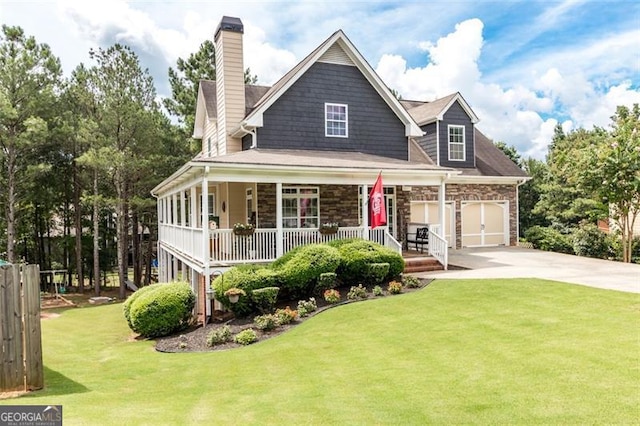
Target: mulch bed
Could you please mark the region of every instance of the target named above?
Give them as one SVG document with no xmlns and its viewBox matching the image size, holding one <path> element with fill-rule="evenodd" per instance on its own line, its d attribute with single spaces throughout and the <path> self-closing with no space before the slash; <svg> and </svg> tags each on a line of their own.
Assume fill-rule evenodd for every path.
<svg viewBox="0 0 640 426">
<path fill-rule="evenodd" d="M 231 342 L 211 347 L 207 345 L 207 337 L 210 332 L 225 325 L 229 325 L 233 336 L 244 329 L 253 328 L 258 336 L 258 342 L 277 336 L 300 324 L 304 321 L 328 309 L 348 303 L 354 303 L 384 297 L 394 296 L 385 291 L 387 286 L 383 284 L 384 296 L 374 297 L 371 292 L 371 288 L 368 288 L 368 298 L 359 300 L 348 300 L 346 296 L 351 286 L 337 288 L 341 295 L 341 301 L 335 304 L 328 304 L 321 295 L 315 298 L 318 309 L 306 317 L 299 318 L 292 323 L 280 326 L 271 331 L 262 331 L 256 328 L 253 322 L 253 317 L 241 318 L 233 318 L 224 322 L 220 321 L 208 324 L 204 326 L 191 327 L 176 334 L 156 339 L 156 350 L 160 352 L 174 353 L 189 352 L 204 352 L 226 350 L 242 347 L 242 345 Z M 403 287 L 401 295 L 422 289 L 430 283 L 432 279 L 420 279 L 422 286 L 415 288 Z M 297 300 L 286 303 L 281 303 L 276 307 L 281 308 L 288 306 L 292 309 L 297 309 Z"/>
</svg>

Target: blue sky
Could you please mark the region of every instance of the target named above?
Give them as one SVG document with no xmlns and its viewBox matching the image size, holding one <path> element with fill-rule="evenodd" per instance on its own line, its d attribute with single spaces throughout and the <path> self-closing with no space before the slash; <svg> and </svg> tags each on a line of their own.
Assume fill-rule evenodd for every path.
<svg viewBox="0 0 640 426">
<path fill-rule="evenodd" d="M 245 64 L 258 76 L 260 84 L 272 84 L 338 28 L 343 30 L 389 87 L 398 90 L 405 99 L 433 100 L 459 90 L 480 118 L 479 128 L 490 137 L 514 145 L 526 156 L 543 158 L 557 122 L 567 131 L 580 127 L 608 126 L 617 105 L 640 103 L 640 1 L 490 1 L 476 0 L 416 2 L 378 1 L 163 1 L 0 1 L 0 23 L 21 27 L 40 42 L 47 43 L 61 60 L 67 74 L 80 63 L 90 64 L 88 49 L 120 42 L 132 47 L 153 76 L 159 96 L 169 96 L 167 69 L 175 66 L 176 59 L 193 53 L 206 38 L 210 38 L 223 15 L 240 17 L 245 25 Z"/>
</svg>

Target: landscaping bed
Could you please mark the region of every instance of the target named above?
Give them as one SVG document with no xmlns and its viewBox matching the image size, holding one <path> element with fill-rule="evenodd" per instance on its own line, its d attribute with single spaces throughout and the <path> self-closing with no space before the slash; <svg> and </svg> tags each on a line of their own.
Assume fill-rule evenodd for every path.
<svg viewBox="0 0 640 426">
<path fill-rule="evenodd" d="M 227 325 L 234 336 L 240 332 L 252 328 L 256 333 L 258 342 L 277 336 L 300 324 L 306 320 L 328 309 L 350 303 L 359 302 L 397 295 L 389 293 L 387 285 L 382 285 L 383 294 L 375 297 L 372 292 L 373 285 L 367 288 L 366 298 L 352 299 L 346 298 L 352 286 L 343 286 L 335 289 L 341 294 L 339 302 L 331 304 L 326 301 L 322 295 L 314 298 L 317 306 L 316 310 L 303 317 L 299 317 L 290 323 L 281 325 L 270 331 L 262 331 L 256 327 L 254 320 L 257 315 L 253 315 L 243 318 L 233 318 L 227 321 L 210 323 L 205 326 L 192 327 L 169 336 L 161 337 L 156 339 L 156 350 L 160 352 L 176 353 L 183 352 L 196 352 L 225 350 L 242 347 L 244 345 L 231 341 L 210 346 L 206 343 L 210 333 Z M 403 286 L 400 294 L 415 292 L 427 286 L 432 280 L 428 279 L 419 279 L 419 286 L 415 287 Z M 291 301 L 287 303 L 279 303 L 277 308 L 282 309 L 289 307 L 296 310 L 297 301 Z"/>
</svg>

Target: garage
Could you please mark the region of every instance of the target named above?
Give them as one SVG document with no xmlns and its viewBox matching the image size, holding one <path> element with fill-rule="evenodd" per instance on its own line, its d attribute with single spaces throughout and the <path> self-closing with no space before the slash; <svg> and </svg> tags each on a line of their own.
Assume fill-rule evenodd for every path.
<svg viewBox="0 0 640 426">
<path fill-rule="evenodd" d="M 508 239 L 509 235 L 508 228 L 508 201 L 463 201 L 461 204 L 461 237 L 462 247 L 480 247 L 487 246 L 508 245 Z"/>
</svg>

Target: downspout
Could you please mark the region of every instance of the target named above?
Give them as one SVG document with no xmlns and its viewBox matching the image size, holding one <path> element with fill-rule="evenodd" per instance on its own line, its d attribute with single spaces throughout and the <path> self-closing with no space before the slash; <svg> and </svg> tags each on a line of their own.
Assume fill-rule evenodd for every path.
<svg viewBox="0 0 640 426">
<path fill-rule="evenodd" d="M 244 124 L 240 124 L 240 129 L 244 132 L 251 135 L 252 139 L 252 143 L 251 144 L 250 149 L 252 149 L 257 147 L 257 131 L 255 127 L 253 130 L 249 130 L 244 127 Z"/>
</svg>

